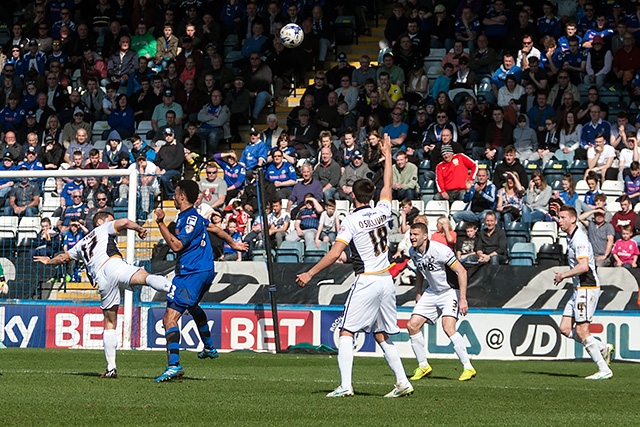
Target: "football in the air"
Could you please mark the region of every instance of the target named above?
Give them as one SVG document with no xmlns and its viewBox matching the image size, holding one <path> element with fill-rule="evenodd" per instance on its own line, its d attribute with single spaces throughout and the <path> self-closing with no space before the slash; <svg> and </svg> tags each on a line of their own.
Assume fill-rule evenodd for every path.
<svg viewBox="0 0 640 427">
<path fill-rule="evenodd" d="M 304 33 L 301 27 L 294 23 L 290 23 L 283 27 L 280 32 L 280 37 L 285 47 L 290 48 L 294 48 L 298 46 L 303 42 L 304 38 Z"/>
</svg>

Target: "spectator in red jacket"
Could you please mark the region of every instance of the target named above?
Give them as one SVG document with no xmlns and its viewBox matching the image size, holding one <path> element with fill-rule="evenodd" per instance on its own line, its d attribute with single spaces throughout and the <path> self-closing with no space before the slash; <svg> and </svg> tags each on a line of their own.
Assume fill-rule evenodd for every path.
<svg viewBox="0 0 640 427">
<path fill-rule="evenodd" d="M 611 223 L 614 228 L 615 234 L 614 236 L 615 240 L 619 240 L 622 236 L 621 234 L 623 226 L 628 225 L 634 226 L 637 216 L 636 212 L 632 208 L 631 199 L 626 195 L 622 195 L 619 199 L 621 210 L 615 213 L 611 219 Z"/>
<path fill-rule="evenodd" d="M 447 200 L 451 202 L 455 200 L 462 200 L 466 189 L 466 181 L 475 179 L 477 170 L 477 163 L 464 154 L 459 153 L 455 154 L 450 144 L 442 144 L 441 149 L 443 160 L 436 166 L 436 184 L 438 192 L 435 196 L 435 200 Z"/>
</svg>

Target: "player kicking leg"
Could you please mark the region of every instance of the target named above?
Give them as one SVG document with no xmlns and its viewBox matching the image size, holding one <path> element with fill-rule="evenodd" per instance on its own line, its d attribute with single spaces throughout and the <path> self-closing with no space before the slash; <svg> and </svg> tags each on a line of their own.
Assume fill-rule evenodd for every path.
<svg viewBox="0 0 640 427">
<path fill-rule="evenodd" d="M 410 255 L 417 270 L 417 287 L 416 304 L 407 326 L 410 336 L 411 345 L 419 364 L 410 380 L 418 380 L 431 373 L 432 369 L 428 362 L 426 355 L 424 337 L 420 328 L 427 322 L 434 324 L 441 316 L 443 329 L 451 341 L 455 351 L 464 368 L 459 380 L 466 381 L 476 376 L 476 371 L 471 364 L 464 339 L 456 330 L 456 323 L 458 319 L 458 314 L 466 315 L 468 308 L 466 299 L 467 277 L 466 270 L 448 247 L 439 243 L 428 241 L 428 227 L 422 223 L 414 223 L 410 230 L 410 239 L 412 246 L 410 250 Z M 457 283 L 449 283 L 447 276 L 447 268 L 457 274 Z M 421 294 L 425 279 L 429 282 L 429 287 Z"/>
</svg>

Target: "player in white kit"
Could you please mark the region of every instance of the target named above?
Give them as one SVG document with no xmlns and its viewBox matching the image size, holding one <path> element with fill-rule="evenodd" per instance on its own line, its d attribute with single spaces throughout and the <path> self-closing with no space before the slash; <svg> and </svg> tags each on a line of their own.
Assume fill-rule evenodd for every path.
<svg viewBox="0 0 640 427">
<path fill-rule="evenodd" d="M 411 379 L 418 380 L 432 372 L 432 368 L 428 362 L 425 349 L 425 341 L 421 329 L 426 322 L 433 324 L 441 317 L 443 330 L 451 340 L 455 352 L 463 365 L 463 371 L 459 378 L 460 381 L 467 381 L 476 376 L 476 370 L 471 365 L 464 338 L 456 331 L 456 323 L 458 319 L 458 314 L 466 315 L 468 311 L 468 304 L 466 299 L 467 281 L 467 271 L 458 260 L 452 250 L 446 245 L 429 240 L 427 226 L 422 223 L 415 223 L 411 226 L 410 233 L 411 246 L 409 253 L 417 271 L 417 284 L 416 305 L 407 326 L 410 336 L 411 345 L 419 364 Z M 448 277 L 448 270 L 450 275 L 457 275 L 457 277 Z M 423 291 L 425 280 L 428 286 Z"/>
<path fill-rule="evenodd" d="M 589 328 L 600 296 L 600 289 L 592 246 L 587 235 L 577 224 L 577 213 L 573 207 L 566 205 L 559 210 L 559 227 L 567 234 L 568 246 L 567 254 L 570 270 L 563 272 L 555 272 L 554 282 L 555 286 L 568 278 L 572 279 L 574 290 L 572 297 L 566 304 L 560 326 L 561 333 L 583 344 L 591 357 L 598 367 L 598 372 L 585 378 L 589 380 L 599 380 L 611 378 L 613 374 L 609 366 L 614 349 L 613 344 L 604 344 L 591 335 Z"/>
<path fill-rule="evenodd" d="M 142 268 L 134 266 L 123 260 L 117 245 L 117 236 L 123 230 L 135 230 L 141 239 L 145 239 L 148 231 L 136 223 L 127 219 L 114 220 L 113 214 L 106 212 L 98 212 L 93 219 L 94 229 L 77 243 L 69 252 L 64 252 L 52 258 L 45 256 L 34 256 L 34 261 L 49 265 L 57 265 L 64 264 L 72 260 L 83 260 L 90 282 L 99 289 L 101 301 L 101 307 L 104 317 L 104 330 L 103 335 L 104 351 L 107 362 L 107 368 L 100 378 L 117 378 L 116 358 L 117 338 L 116 332 L 117 316 L 120 300 L 120 291 L 134 285 L 147 285 L 158 291 L 168 292 L 172 283 L 162 276 L 150 274 Z"/>
<path fill-rule="evenodd" d="M 346 247 L 350 246 L 356 278 L 346 302 L 341 325 L 338 352 L 338 363 L 341 375 L 341 385 L 326 397 L 353 396 L 352 377 L 354 334 L 358 332 L 372 332 L 396 378 L 395 388 L 384 397 L 401 397 L 413 393 L 413 388 L 406 375 L 398 352 L 388 335 L 400 333 L 397 323 L 396 297 L 393 279 L 388 271 L 390 267 L 388 256 L 388 222 L 391 217 L 392 175 L 392 166 L 391 143 L 389 136 L 385 133 L 382 150 L 385 160 L 383 180 L 384 184 L 380 194 L 380 201 L 374 209 L 369 204 L 373 197 L 375 186 L 369 179 L 358 180 L 353 186 L 355 210 L 342 221 L 336 240 L 331 250 L 310 271 L 297 275 L 297 283 L 301 286 L 305 286 L 313 276 L 328 266 L 334 264 Z"/>
</svg>

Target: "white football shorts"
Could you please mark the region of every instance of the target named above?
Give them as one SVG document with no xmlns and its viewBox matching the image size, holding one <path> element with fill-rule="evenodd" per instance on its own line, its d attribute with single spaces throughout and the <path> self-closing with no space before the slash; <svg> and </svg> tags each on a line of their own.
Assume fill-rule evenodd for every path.
<svg viewBox="0 0 640 427">
<path fill-rule="evenodd" d="M 591 322 L 596 309 L 601 291 L 601 288 L 575 288 L 571 298 L 567 303 L 562 316 L 571 317 L 578 323 Z"/>
<path fill-rule="evenodd" d="M 118 257 L 114 257 L 107 261 L 99 271 L 94 279 L 94 284 L 97 284 L 101 299 L 101 309 L 106 310 L 120 304 L 120 290 L 128 288 L 132 277 L 141 267 L 131 265 Z"/>
<path fill-rule="evenodd" d="M 411 315 L 418 315 L 425 318 L 429 324 L 435 324 L 438 319 L 443 316 L 449 316 L 458 319 L 458 309 L 459 291 L 455 289 L 451 288 L 449 290 L 439 293 L 435 293 L 431 292 L 427 289 L 416 304 Z"/>
<path fill-rule="evenodd" d="M 347 299 L 340 328 L 353 333 L 362 332 L 385 332 L 389 334 L 398 334 L 400 330 L 397 325 L 396 293 L 392 276 L 387 273 L 375 275 L 361 275 L 357 276 Z"/>
</svg>

